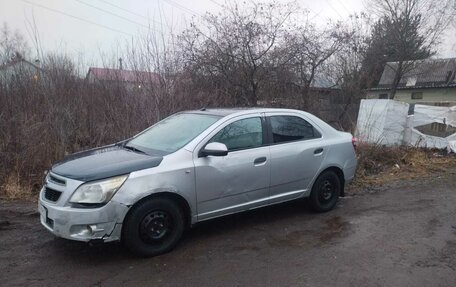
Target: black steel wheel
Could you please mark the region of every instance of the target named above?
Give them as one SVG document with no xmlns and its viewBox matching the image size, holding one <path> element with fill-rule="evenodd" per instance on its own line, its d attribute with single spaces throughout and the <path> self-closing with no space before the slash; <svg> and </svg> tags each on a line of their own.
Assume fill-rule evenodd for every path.
<svg viewBox="0 0 456 287">
<path fill-rule="evenodd" d="M 128 249 L 137 255 L 146 257 L 155 256 L 172 250 L 178 242 L 182 235 L 184 230 L 184 215 L 178 204 L 174 201 L 168 198 L 162 198 L 158 197 L 148 199 L 133 206 L 123 223 L 122 240 Z"/>
<path fill-rule="evenodd" d="M 324 172 L 318 177 L 313 186 L 310 197 L 311 208 L 317 212 L 325 212 L 333 209 L 336 204 L 340 194 L 341 190 L 341 184 L 340 180 L 338 176 L 334 171 L 329 170 Z"/>
<path fill-rule="evenodd" d="M 153 244 L 164 240 L 172 233 L 173 227 L 173 220 L 171 216 L 166 211 L 160 210 L 154 210 L 146 215 L 141 222 L 139 227 L 139 231 L 141 239 L 145 242 Z"/>
</svg>

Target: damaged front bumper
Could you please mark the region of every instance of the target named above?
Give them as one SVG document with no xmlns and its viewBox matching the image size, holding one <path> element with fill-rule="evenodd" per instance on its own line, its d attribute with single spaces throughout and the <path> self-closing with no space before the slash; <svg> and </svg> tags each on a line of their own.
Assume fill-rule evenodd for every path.
<svg viewBox="0 0 456 287">
<path fill-rule="evenodd" d="M 128 211 L 129 207 L 120 203 L 111 200 L 104 206 L 96 208 L 76 208 L 69 206 L 60 206 L 52 203 L 45 200 L 43 195 L 44 191 L 41 191 L 38 206 L 41 224 L 56 236 L 68 239 L 87 242 L 91 241 L 98 242 L 102 241 L 107 242 L 120 240 L 123 219 Z"/>
</svg>

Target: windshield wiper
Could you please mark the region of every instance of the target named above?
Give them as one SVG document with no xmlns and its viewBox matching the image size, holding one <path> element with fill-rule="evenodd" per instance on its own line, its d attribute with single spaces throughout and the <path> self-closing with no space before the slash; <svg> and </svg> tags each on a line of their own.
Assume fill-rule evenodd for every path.
<svg viewBox="0 0 456 287">
<path fill-rule="evenodd" d="M 125 145 L 124 144 L 123 148 L 136 152 L 144 154 L 146 154 L 145 152 L 133 146 Z"/>
</svg>

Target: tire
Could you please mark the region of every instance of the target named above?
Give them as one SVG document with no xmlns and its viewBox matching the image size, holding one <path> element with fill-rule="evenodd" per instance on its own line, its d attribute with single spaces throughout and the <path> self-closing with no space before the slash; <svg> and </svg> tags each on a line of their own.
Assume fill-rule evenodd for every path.
<svg viewBox="0 0 456 287">
<path fill-rule="evenodd" d="M 325 212 L 329 211 L 333 209 L 337 203 L 341 190 L 341 182 L 338 176 L 334 171 L 329 170 L 320 174 L 313 185 L 310 197 L 310 206 L 313 211 L 318 212 Z"/>
<path fill-rule="evenodd" d="M 124 221 L 122 233 L 122 240 L 125 246 L 134 254 L 143 257 L 149 257 L 159 255 L 170 251 L 176 246 L 182 235 L 185 227 L 183 211 L 176 202 L 170 199 L 157 197 L 146 200 L 135 205 L 129 213 Z"/>
</svg>

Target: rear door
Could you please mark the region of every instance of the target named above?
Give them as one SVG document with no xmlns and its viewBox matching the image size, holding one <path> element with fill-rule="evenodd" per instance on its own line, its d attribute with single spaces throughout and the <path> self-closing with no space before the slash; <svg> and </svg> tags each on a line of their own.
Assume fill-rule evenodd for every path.
<svg viewBox="0 0 456 287">
<path fill-rule="evenodd" d="M 265 205 L 267 204 L 269 193 L 270 167 L 269 160 L 269 148 L 266 144 L 264 117 L 259 113 L 252 116 L 236 118 L 231 120 L 215 131 L 196 150 L 201 150 L 209 142 L 219 142 L 225 144 L 230 152 L 225 156 L 216 156 L 198 157 L 195 152 L 194 160 L 196 175 L 196 184 L 198 220 L 202 220 Z"/>
<path fill-rule="evenodd" d="M 309 119 L 297 114 L 277 114 L 271 113 L 267 115 L 268 134 L 270 145 L 270 167 L 271 174 L 270 197 L 271 203 L 283 201 L 295 198 L 310 193 L 310 184 L 318 171 L 328 150 L 328 146 L 324 145 L 324 140 L 321 132 Z"/>
</svg>

